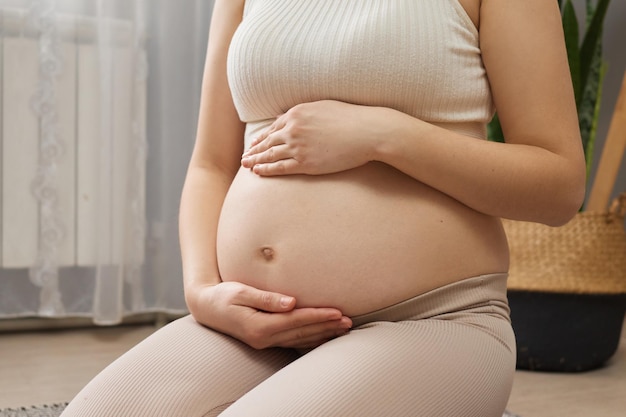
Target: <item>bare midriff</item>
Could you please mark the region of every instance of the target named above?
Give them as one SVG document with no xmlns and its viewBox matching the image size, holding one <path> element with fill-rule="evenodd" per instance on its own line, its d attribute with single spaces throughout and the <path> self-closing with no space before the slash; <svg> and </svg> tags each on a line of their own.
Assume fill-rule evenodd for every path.
<svg viewBox="0 0 626 417">
<path fill-rule="evenodd" d="M 358 168 L 334 174 L 317 176 L 294 175 L 281 177 L 261 177 L 244 168 L 238 172 L 225 199 L 218 227 L 217 252 L 220 273 L 223 281 L 238 281 L 257 288 L 294 296 L 298 307 L 334 307 L 351 316 L 367 313 L 402 301 L 447 284 L 467 278 L 490 273 L 505 272 L 508 268 L 508 248 L 500 220 L 480 213 L 387 165 L 374 162 Z"/>
</svg>

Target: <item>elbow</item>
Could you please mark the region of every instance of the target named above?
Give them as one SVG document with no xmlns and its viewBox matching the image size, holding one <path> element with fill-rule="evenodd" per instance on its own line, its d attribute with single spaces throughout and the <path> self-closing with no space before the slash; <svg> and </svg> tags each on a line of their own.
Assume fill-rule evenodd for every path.
<svg viewBox="0 0 626 417">
<path fill-rule="evenodd" d="M 580 151 L 576 156 L 561 157 L 553 166 L 555 168 L 552 172 L 553 181 L 547 181 L 552 184 L 550 192 L 548 192 L 550 203 L 546 211 L 549 213 L 547 221 L 544 223 L 550 226 L 557 227 L 562 226 L 569 222 L 581 209 L 584 203 L 586 190 L 587 171 L 585 158 L 581 148 Z"/>
<path fill-rule="evenodd" d="M 584 199 L 584 188 L 582 193 L 574 191 L 570 191 L 568 196 L 555 204 L 550 212 L 551 212 L 544 223 L 553 227 L 559 227 L 564 225 L 574 218 L 574 217 L 581 209 Z"/>
<path fill-rule="evenodd" d="M 567 224 L 579 212 L 583 205 L 585 197 L 586 183 L 586 175 L 584 170 L 582 174 L 574 175 L 559 185 L 559 192 L 554 193 L 550 206 L 547 211 L 548 215 L 544 223 L 550 226 L 557 227 Z"/>
</svg>

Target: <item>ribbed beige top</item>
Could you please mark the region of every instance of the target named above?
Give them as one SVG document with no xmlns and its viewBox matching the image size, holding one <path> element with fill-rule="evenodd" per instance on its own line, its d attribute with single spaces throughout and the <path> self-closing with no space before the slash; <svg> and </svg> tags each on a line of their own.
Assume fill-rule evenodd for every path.
<svg viewBox="0 0 626 417">
<path fill-rule="evenodd" d="M 235 104 L 242 120 L 248 123 L 246 143 L 277 116 L 299 103 L 331 99 L 357 104 L 390 107 L 431 123 L 479 138 L 486 137 L 486 124 L 493 115 L 493 104 L 488 81 L 481 57 L 478 32 L 458 0 L 246 0 L 243 20 L 232 40 L 228 61 L 228 77 Z"/>
</svg>

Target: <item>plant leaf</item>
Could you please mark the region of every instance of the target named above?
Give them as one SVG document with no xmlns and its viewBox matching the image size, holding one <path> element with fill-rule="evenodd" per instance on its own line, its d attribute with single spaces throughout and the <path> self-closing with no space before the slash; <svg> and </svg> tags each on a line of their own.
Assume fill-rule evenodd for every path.
<svg viewBox="0 0 626 417">
<path fill-rule="evenodd" d="M 594 1 L 598 1 L 596 0 L 586 0 L 586 19 L 585 26 L 587 30 L 589 26 L 591 22 L 595 9 Z"/>
<path fill-rule="evenodd" d="M 499 142 L 504 143 L 504 137 L 497 113 L 496 113 L 491 121 L 487 126 L 488 134 L 488 139 L 495 142 Z"/>
<path fill-rule="evenodd" d="M 608 68 L 607 63 L 603 61 L 599 71 L 597 94 L 595 102 L 594 114 L 593 115 L 591 127 L 585 148 L 585 153 L 587 173 L 587 177 L 588 179 L 592 169 L 595 146 L 595 142 L 597 135 L 597 128 L 599 117 L 603 85 L 606 72 Z"/>
<path fill-rule="evenodd" d="M 580 59 L 579 40 L 579 28 L 577 16 L 571 0 L 567 0 L 564 6 L 562 20 L 568 59 L 574 92 L 576 99 L 576 103 L 580 103 L 580 97 L 582 93 L 581 89 L 580 68 L 581 63 Z"/>
<path fill-rule="evenodd" d="M 596 49 L 601 41 L 603 23 L 610 0 L 598 0 L 598 2 L 584 37 L 580 51 L 580 91 L 584 93 L 594 58 L 596 54 Z"/>
<path fill-rule="evenodd" d="M 582 140 L 582 145 L 586 152 L 585 157 L 589 167 L 594 156 L 587 150 L 593 149 L 593 142 L 595 139 L 595 132 L 597 121 L 598 110 L 603 78 L 603 70 L 602 49 L 600 44 L 595 50 L 595 54 L 593 58 L 589 76 L 583 92 L 582 97 L 578 111 L 580 131 Z"/>
</svg>

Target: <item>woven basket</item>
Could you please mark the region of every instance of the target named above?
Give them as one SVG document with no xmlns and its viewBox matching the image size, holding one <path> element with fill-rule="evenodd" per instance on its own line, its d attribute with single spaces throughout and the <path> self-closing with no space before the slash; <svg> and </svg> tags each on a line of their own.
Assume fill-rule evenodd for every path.
<svg viewBox="0 0 626 417">
<path fill-rule="evenodd" d="M 613 201 L 609 210 L 605 213 L 591 212 L 580 212 L 566 226 L 555 228 L 535 223 L 505 220 L 504 225 L 509 242 L 511 257 L 508 286 L 510 290 L 535 291 L 557 293 L 592 294 L 626 294 L 626 233 L 624 229 L 624 219 L 626 212 L 626 192 Z"/>
</svg>

